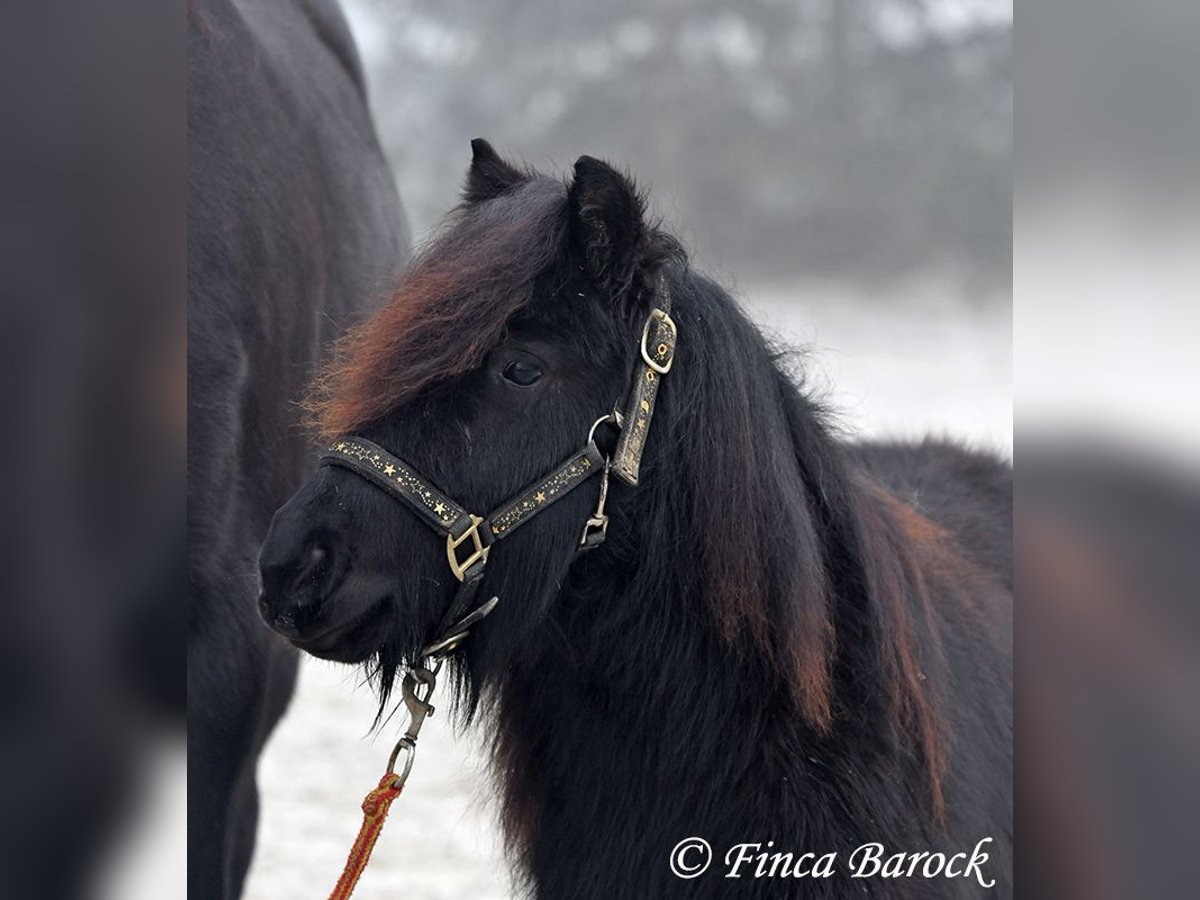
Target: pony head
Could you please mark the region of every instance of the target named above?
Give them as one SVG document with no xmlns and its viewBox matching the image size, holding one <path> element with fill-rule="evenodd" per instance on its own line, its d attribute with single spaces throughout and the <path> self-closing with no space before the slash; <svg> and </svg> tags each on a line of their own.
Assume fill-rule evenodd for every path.
<svg viewBox="0 0 1200 900">
<path fill-rule="evenodd" d="M 623 399 L 658 270 L 680 257 L 676 244 L 647 222 L 642 197 L 627 177 L 599 160 L 583 155 L 566 182 L 527 171 L 502 160 L 484 140 L 476 140 L 461 203 L 402 276 L 394 295 L 376 315 L 346 335 L 317 381 L 309 405 L 312 422 L 322 439 L 353 435 L 372 441 L 407 462 L 432 485 L 468 509 L 486 513 L 579 448 L 593 423 Z M 262 550 L 260 612 L 269 625 L 307 653 L 344 662 L 376 661 L 385 693 L 398 666 L 415 658 L 459 586 L 447 565 L 446 546 L 410 510 L 374 485 L 340 467 L 324 465 L 276 515 Z M 484 593 L 504 600 L 470 644 L 475 662 L 499 664 L 541 627 L 573 563 L 581 527 L 598 500 L 594 488 L 567 495 L 493 549 L 485 578 Z"/>
</svg>

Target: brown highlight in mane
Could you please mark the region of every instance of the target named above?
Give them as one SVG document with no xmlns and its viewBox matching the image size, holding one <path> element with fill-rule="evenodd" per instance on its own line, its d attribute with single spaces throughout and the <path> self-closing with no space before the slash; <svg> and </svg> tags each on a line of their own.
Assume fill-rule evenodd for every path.
<svg viewBox="0 0 1200 900">
<path fill-rule="evenodd" d="M 733 531 L 725 527 L 725 511 L 717 504 L 699 502 L 692 512 L 706 537 L 700 557 L 705 579 L 705 593 L 710 597 L 722 636 L 734 648 L 744 638 L 790 686 L 804 719 L 819 733 L 827 733 L 833 722 L 833 661 L 836 639 L 827 597 L 824 565 L 817 552 L 818 538 L 809 520 L 798 516 L 791 524 L 798 541 L 791 548 L 796 573 L 805 573 L 785 584 L 760 561 L 760 552 L 778 537 L 751 520 L 741 528 Z M 746 472 L 746 485 L 733 485 L 735 492 L 755 496 L 754 473 Z M 711 452 L 749 455 L 749 451 L 738 446 L 738 436 L 731 436 L 728 447 Z M 773 601 L 777 597 L 790 597 L 790 602 L 780 609 Z M 737 473 L 736 467 L 728 469 L 731 481 Z"/>
<path fill-rule="evenodd" d="M 875 618 L 882 684 L 893 729 L 908 740 L 923 763 L 929 790 L 930 809 L 936 821 L 944 822 L 946 804 L 942 785 L 949 766 L 950 734 L 934 687 L 945 677 L 945 664 L 933 601 L 945 577 L 971 566 L 958 552 L 951 534 L 871 480 L 853 478 L 853 487 L 846 499 L 853 504 L 861 588 Z M 719 547 L 712 548 L 706 574 L 722 634 L 733 646 L 746 639 L 790 685 L 800 711 L 816 733 L 827 734 L 836 727 L 834 665 L 841 641 L 850 639 L 835 629 L 833 587 L 824 561 L 810 552 L 819 543 L 810 521 L 795 521 L 799 539 L 793 547 L 797 565 L 808 576 L 790 586 L 792 602 L 772 612 L 770 597 L 781 586 L 771 583 L 749 549 L 765 535 L 723 533 Z"/>
<path fill-rule="evenodd" d="M 945 675 L 945 661 L 935 619 L 930 579 L 958 558 L 948 533 L 871 480 L 858 498 L 859 560 L 868 601 L 877 618 L 878 642 L 892 727 L 910 740 L 923 761 L 928 782 L 931 809 L 936 821 L 944 822 L 945 808 L 943 781 L 948 769 L 949 733 L 937 698 L 932 692 Z"/>
<path fill-rule="evenodd" d="M 886 599 L 882 606 L 885 626 L 892 637 L 889 667 L 892 671 L 891 704 L 896 725 L 911 736 L 922 753 L 931 789 L 933 813 L 939 822 L 944 821 L 945 803 L 942 784 L 948 768 L 950 735 L 928 686 L 944 677 L 945 661 L 936 629 L 931 582 L 951 575 L 950 581 L 960 582 L 971 565 L 961 554 L 949 532 L 876 483 L 868 482 L 868 498 L 877 501 L 879 513 L 895 536 L 895 565 L 877 573 L 878 586 Z M 969 593 L 962 598 L 970 604 Z"/>
<path fill-rule="evenodd" d="M 720 289 L 697 280 L 681 287 L 680 332 L 687 336 L 670 389 L 679 418 L 670 425 L 686 438 L 673 458 L 676 473 L 687 480 L 687 535 L 694 562 L 681 573 L 685 593 L 705 598 L 719 635 L 735 653 L 755 656 L 789 690 L 797 711 L 814 733 L 833 736 L 845 710 L 838 677 L 856 679 L 854 688 L 879 696 L 893 733 L 927 768 L 933 810 L 944 808 L 941 785 L 947 766 L 948 725 L 938 704 L 945 665 L 931 594 L 947 589 L 943 557 L 956 551 L 932 523 L 902 505 L 851 462 L 848 452 L 834 440 L 823 408 L 796 390 L 795 383 L 765 348 L 760 332 L 740 315 Z M 775 391 L 763 390 L 773 378 Z"/>
<path fill-rule="evenodd" d="M 557 261 L 566 242 L 566 188 L 561 182 L 539 177 L 509 193 L 486 201 L 462 205 L 452 213 L 444 230 L 406 269 L 393 296 L 374 316 L 351 330 L 336 344 L 332 358 L 317 375 L 305 405 L 307 423 L 320 437 L 329 438 L 354 432 L 376 422 L 429 387 L 479 366 L 487 352 L 502 339 L 506 325 L 531 298 L 534 280 Z"/>
</svg>

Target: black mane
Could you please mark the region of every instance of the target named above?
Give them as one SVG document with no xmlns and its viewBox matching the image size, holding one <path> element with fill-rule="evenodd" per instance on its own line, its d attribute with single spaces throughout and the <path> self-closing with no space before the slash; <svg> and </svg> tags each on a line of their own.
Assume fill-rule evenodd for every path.
<svg viewBox="0 0 1200 900">
<path fill-rule="evenodd" d="M 1011 622 L 1003 585 L 1009 574 L 972 565 L 945 529 L 895 498 L 856 461 L 861 449 L 836 441 L 829 413 L 803 391 L 784 362 L 726 292 L 675 257 L 666 265 L 680 337 L 675 366 L 667 377 L 643 466 L 643 489 L 613 497 L 608 557 L 584 559 L 574 567 L 553 615 L 552 640 L 528 651 L 494 688 L 496 770 L 505 788 L 505 831 L 542 897 L 587 878 L 564 870 L 573 842 L 620 831 L 617 821 L 604 828 L 609 805 L 665 842 L 672 833 L 660 806 L 710 790 L 693 772 L 714 772 L 739 796 L 736 807 L 699 804 L 692 831 L 733 841 L 759 839 L 766 823 L 778 823 L 777 839 L 804 834 L 804 847 L 850 850 L 869 838 L 897 848 L 941 846 L 968 821 L 982 837 L 995 807 L 963 810 L 979 763 L 1001 781 L 989 794 L 1004 807 L 1010 775 L 1011 695 L 993 696 L 1010 661 Z M 574 827 L 553 812 L 569 796 L 589 810 L 586 827 Z M 647 838 L 659 857 L 645 860 L 645 885 L 656 884 L 668 848 Z M 769 773 L 803 782 L 792 796 L 780 797 Z M 646 793 L 628 779 L 648 765 L 653 790 Z M 984 477 L 1005 484 L 1006 468 L 992 459 Z M 599 886 L 608 876 L 598 868 L 590 875 Z"/>
</svg>

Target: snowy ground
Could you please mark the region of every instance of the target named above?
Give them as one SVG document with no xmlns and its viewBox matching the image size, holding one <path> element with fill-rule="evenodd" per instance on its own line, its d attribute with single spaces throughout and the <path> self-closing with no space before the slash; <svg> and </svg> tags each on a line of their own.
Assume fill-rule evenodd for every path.
<svg viewBox="0 0 1200 900">
<path fill-rule="evenodd" d="M 964 300 L 945 285 L 922 282 L 890 288 L 886 296 L 871 296 L 835 285 L 747 288 L 739 292 L 754 319 L 787 341 L 812 348 L 811 371 L 843 414 L 843 423 L 863 435 L 949 434 L 1011 455 L 1011 310 L 1006 296 Z M 258 849 L 246 896 L 258 900 L 279 900 L 323 896 L 336 879 L 360 821 L 360 797 L 377 782 L 397 729 L 366 739 L 375 704 L 353 670 L 308 659 L 290 713 L 275 734 L 261 763 L 263 807 Z M 436 716 L 427 723 L 412 776 L 385 829 L 360 889 L 362 898 L 404 896 L 443 900 L 505 898 L 511 890 L 494 823 L 494 809 L 476 735 L 451 735 L 447 722 Z"/>
</svg>

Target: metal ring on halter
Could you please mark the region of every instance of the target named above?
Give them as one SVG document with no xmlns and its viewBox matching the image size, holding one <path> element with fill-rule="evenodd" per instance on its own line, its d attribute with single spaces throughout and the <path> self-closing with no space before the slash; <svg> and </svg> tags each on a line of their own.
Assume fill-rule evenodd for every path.
<svg viewBox="0 0 1200 900">
<path fill-rule="evenodd" d="M 435 662 L 434 675 L 443 661 L 469 633 L 469 629 L 488 615 L 499 604 L 499 596 L 494 596 L 444 631 L 442 635 L 421 650 L 421 656 Z"/>
<path fill-rule="evenodd" d="M 595 433 L 598 427 L 603 423 L 607 421 L 611 421 L 615 427 L 620 428 L 620 415 L 615 410 L 598 418 L 591 427 L 588 433 L 587 444 L 593 443 Z"/>
<path fill-rule="evenodd" d="M 439 640 L 424 647 L 421 651 L 422 657 L 433 659 L 439 662 L 456 649 L 458 643 L 468 635 L 468 631 L 456 631 L 450 636 Z"/>
</svg>

